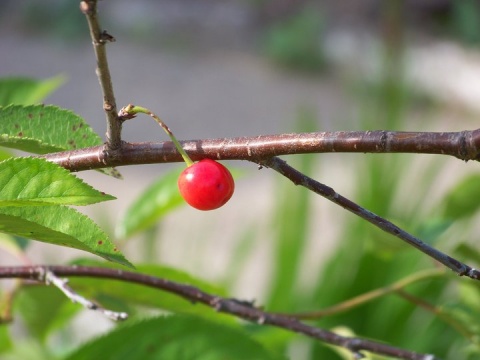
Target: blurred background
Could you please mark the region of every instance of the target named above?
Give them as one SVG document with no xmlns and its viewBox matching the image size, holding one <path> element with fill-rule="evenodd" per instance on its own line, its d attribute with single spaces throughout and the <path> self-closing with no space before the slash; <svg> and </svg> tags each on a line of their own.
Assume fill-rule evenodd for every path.
<svg viewBox="0 0 480 360">
<path fill-rule="evenodd" d="M 476 1 L 420 0 L 316 1 L 302 0 L 252 1 L 186 0 L 99 1 L 99 14 L 102 26 L 117 39 L 106 48 L 118 107 L 133 103 L 152 109 L 170 126 L 179 139 L 216 138 L 307 131 L 361 130 L 454 131 L 477 128 L 480 109 L 480 4 Z M 341 247 L 358 253 L 345 239 L 352 239 L 352 216 L 319 198 L 311 196 L 265 169 L 258 171 L 254 164 L 230 161 L 227 165 L 239 173 L 235 197 L 223 208 L 207 214 L 182 206 L 159 220 L 154 233 L 155 246 L 145 247 L 144 235 L 119 241 L 127 257 L 134 262 L 152 261 L 180 268 L 207 280 L 227 284 L 230 295 L 269 304 L 270 308 L 302 310 L 302 306 L 315 308 L 315 295 L 323 288 L 325 261 Z M 84 16 L 78 11 L 78 1 L 10 1 L 0 2 L 0 76 L 27 76 L 43 79 L 61 75 L 66 81 L 46 102 L 73 110 L 87 120 L 100 135 L 106 133 L 101 94 L 95 72 L 95 60 Z M 310 175 L 379 214 L 427 237 L 452 236 L 434 211 L 440 200 L 462 177 L 474 172 L 479 164 L 441 157 L 404 155 L 321 154 L 286 158 Z M 182 169 L 180 164 L 119 167 L 125 180 L 115 180 L 93 172 L 78 174 L 96 187 L 119 198 L 114 203 L 91 206 L 87 210 L 115 238 L 115 227 L 132 202 L 146 187 L 170 169 Z M 166 141 L 166 135 L 150 118 L 141 117 L 124 125 L 124 141 Z M 367 230 L 354 236 L 365 252 L 376 238 L 386 246 L 380 250 L 382 262 L 398 250 L 395 240 L 366 226 Z M 34 262 L 62 263 L 83 253 L 67 250 L 62 255 L 50 245 L 36 244 L 27 252 Z M 295 345 L 293 352 L 301 358 L 311 350 Z M 7 256 L 4 263 L 18 264 L 18 260 Z M 337 296 L 349 296 L 343 289 Z M 465 235 L 471 228 L 461 227 Z"/>
</svg>

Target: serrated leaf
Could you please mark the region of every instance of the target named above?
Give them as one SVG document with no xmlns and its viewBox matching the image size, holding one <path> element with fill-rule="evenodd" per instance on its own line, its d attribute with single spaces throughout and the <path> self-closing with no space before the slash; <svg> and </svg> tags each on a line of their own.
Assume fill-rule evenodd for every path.
<svg viewBox="0 0 480 360">
<path fill-rule="evenodd" d="M 89 185 L 63 168 L 57 165 L 40 158 L 13 158 L 0 162 L 0 207 L 7 206 L 52 205 L 86 205 L 116 199 L 113 196 L 100 192 Z"/>
<path fill-rule="evenodd" d="M 0 232 L 16 235 L 57 245 L 65 246 L 89 252 L 114 262 L 131 267 L 131 265 L 118 250 L 108 237 L 91 219 L 75 210 L 67 207 L 51 205 L 53 206 L 19 207 L 0 207 Z"/>
<path fill-rule="evenodd" d="M 457 219 L 465 218 L 474 215 L 480 208 L 480 174 L 474 174 L 464 178 L 451 189 L 444 198 L 443 202 L 444 206 L 444 210 L 443 213 L 446 218 Z"/>
<path fill-rule="evenodd" d="M 101 145 L 103 142 L 99 135 L 79 116 L 68 110 L 51 105 L 46 106 L 42 105 L 31 105 L 27 106 L 17 105 L 11 105 L 4 107 L 0 107 L 0 146 L 12 148 L 36 154 L 44 154 L 55 152 Z M 113 168 L 107 169 L 99 169 L 99 171 L 116 178 L 121 178 L 120 172 Z"/>
<path fill-rule="evenodd" d="M 167 173 L 157 180 L 140 195 L 128 209 L 126 213 L 116 229 L 116 235 L 120 238 L 128 238 L 135 234 L 152 226 L 164 215 L 176 207 L 182 204 L 183 201 L 177 187 L 177 180 L 181 170 L 176 169 Z"/>
<path fill-rule="evenodd" d="M 48 95 L 64 83 L 65 79 L 63 76 L 58 76 L 43 80 L 38 80 L 30 78 L 20 77 L 12 77 L 0 79 L 0 106 L 6 106 L 11 104 L 24 105 L 39 103 L 43 101 Z"/>
<path fill-rule="evenodd" d="M 59 108 L 55 106 L 33 105 L 26 106 L 16 105 L 11 105 L 0 108 L 0 145 L 38 154 L 45 154 L 51 152 L 94 146 L 102 144 L 102 140 L 84 120 L 79 116 L 68 110 Z"/>
<path fill-rule="evenodd" d="M 146 319 L 133 324 L 126 324 L 116 329 L 110 333 L 86 344 L 73 354 L 67 357 L 66 360 L 102 359 L 108 360 L 113 359 L 145 360 L 170 359 L 221 360 L 225 359 L 234 360 L 261 360 L 285 359 L 283 357 L 268 351 L 262 345 L 250 338 L 248 334 L 240 328 L 219 325 L 200 318 L 181 316 Z"/>
</svg>

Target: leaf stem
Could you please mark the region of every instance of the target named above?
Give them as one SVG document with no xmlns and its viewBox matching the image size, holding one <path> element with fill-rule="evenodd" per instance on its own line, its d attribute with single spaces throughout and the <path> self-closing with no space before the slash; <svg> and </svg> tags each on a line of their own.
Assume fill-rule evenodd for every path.
<svg viewBox="0 0 480 360">
<path fill-rule="evenodd" d="M 140 106 L 129 104 L 121 109 L 119 113 L 119 117 L 126 120 L 133 118 L 139 113 L 146 114 L 153 118 L 162 128 L 169 137 L 174 144 L 176 149 L 180 154 L 188 167 L 194 164 L 194 163 L 178 141 L 171 130 L 156 114 L 152 112 L 148 109 Z"/>
<path fill-rule="evenodd" d="M 285 314 L 302 320 L 309 319 L 315 319 L 336 314 L 347 311 L 383 296 L 391 293 L 395 293 L 409 285 L 436 277 L 444 276 L 446 273 L 445 269 L 430 269 L 421 271 L 401 279 L 390 285 L 373 290 L 334 305 L 330 307 L 315 311 L 308 312 L 292 313 Z"/>
</svg>

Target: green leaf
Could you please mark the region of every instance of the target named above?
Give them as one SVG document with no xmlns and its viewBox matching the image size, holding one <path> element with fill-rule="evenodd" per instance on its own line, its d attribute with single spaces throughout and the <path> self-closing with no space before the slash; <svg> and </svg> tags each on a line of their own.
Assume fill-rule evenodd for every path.
<svg viewBox="0 0 480 360">
<path fill-rule="evenodd" d="M 0 162 L 0 207 L 9 206 L 44 205 L 86 205 L 114 199 L 116 198 L 101 192 L 93 188 L 63 168 L 46 160 L 38 158 L 14 158 Z"/>
<path fill-rule="evenodd" d="M 212 323 L 200 318 L 181 316 L 171 316 L 145 320 L 132 324 L 126 324 L 106 335 L 86 344 L 73 354 L 67 357 L 66 360 L 100 359 L 118 359 L 141 360 L 170 359 L 221 360 L 225 359 L 234 360 L 255 360 L 284 359 L 283 357 L 268 351 L 260 344 L 251 339 L 247 333 L 241 329 Z"/>
<path fill-rule="evenodd" d="M 44 154 L 55 152 L 101 145 L 103 141 L 81 117 L 68 110 L 59 108 L 55 106 L 33 105 L 28 106 L 14 105 L 4 107 L 0 107 L 0 146 L 12 148 L 36 154 Z M 117 178 L 121 178 L 120 172 L 113 168 L 99 169 L 98 171 Z"/>
<path fill-rule="evenodd" d="M 92 146 L 100 145 L 104 142 L 81 117 L 68 110 L 62 109 L 55 106 L 33 105 L 28 106 L 14 105 L 0 108 L 0 146 L 9 147 L 28 152 L 39 154 L 44 154 L 52 152 L 82 148 Z"/>
<path fill-rule="evenodd" d="M 462 260 L 462 261 L 469 262 L 475 262 L 477 266 L 480 265 L 480 252 L 477 247 L 463 242 L 458 245 L 454 251 L 455 251 L 455 255 L 461 256 Z"/>
<path fill-rule="evenodd" d="M 0 353 L 2 353 L 11 349 L 12 347 L 12 342 L 9 335 L 8 328 L 6 324 L 0 324 Z"/>
<path fill-rule="evenodd" d="M 80 305 L 72 303 L 63 293 L 53 286 L 36 286 L 34 287 L 23 287 L 18 290 L 15 296 L 14 308 L 22 317 L 31 334 L 37 339 L 41 341 L 45 341 L 46 337 L 54 330 L 66 324 L 78 311 L 82 309 Z"/>
<path fill-rule="evenodd" d="M 451 189 L 445 197 L 443 203 L 444 210 L 443 211 L 444 216 L 451 219 L 459 219 L 469 217 L 475 214 L 480 209 L 480 174 L 474 174 L 464 178 Z"/>
<path fill-rule="evenodd" d="M 20 207 L 0 207 L 0 232 L 16 235 L 57 245 L 65 246 L 81 250 L 87 251 L 111 261 L 119 263 L 131 267 L 131 265 L 118 250 L 108 237 L 91 219 L 75 210 L 67 207 L 54 205 L 50 206 Z"/>
<path fill-rule="evenodd" d="M 12 77 L 0 79 L 0 106 L 4 106 L 12 104 L 23 105 L 33 104 L 42 102 L 48 95 L 64 83 L 65 79 L 63 76 L 58 76 L 44 80 L 39 80 L 21 77 Z"/>
<path fill-rule="evenodd" d="M 29 339 L 25 340 L 19 339 L 15 339 L 15 347 L 10 351 L 2 355 L 1 360 L 17 360 L 21 359 L 36 360 L 54 360 L 58 359 L 47 347 L 43 346 L 38 342 L 34 339 Z"/>
<path fill-rule="evenodd" d="M 183 201 L 177 187 L 177 181 L 180 171 L 177 168 L 161 177 L 145 190 L 128 209 L 122 220 L 119 224 L 116 230 L 116 235 L 121 238 L 128 238 L 135 234 L 152 226 L 164 215 L 170 211 L 183 203 Z"/>
<path fill-rule="evenodd" d="M 113 282 L 109 279 L 87 279 L 73 278 L 69 281 L 77 290 L 89 297 L 98 299 L 106 295 L 119 298 L 132 304 L 153 307 L 177 313 L 192 314 L 198 315 L 207 318 L 214 318 L 221 322 L 226 322 L 232 318 L 223 314 L 218 314 L 208 307 L 201 305 L 195 305 L 190 301 L 173 294 L 156 289 L 133 283 Z M 155 265 L 140 265 L 136 264 L 136 271 L 140 273 L 166 279 L 180 283 L 194 286 L 206 292 L 226 297 L 226 291 L 219 287 L 195 277 L 183 271 L 165 266 Z M 74 262 L 75 265 L 112 267 L 112 264 L 107 264 L 92 260 L 82 260 Z"/>
</svg>

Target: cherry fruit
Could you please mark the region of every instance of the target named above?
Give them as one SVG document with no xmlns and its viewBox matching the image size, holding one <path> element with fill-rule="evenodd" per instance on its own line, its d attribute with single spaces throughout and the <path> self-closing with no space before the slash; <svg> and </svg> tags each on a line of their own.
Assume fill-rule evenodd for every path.
<svg viewBox="0 0 480 360">
<path fill-rule="evenodd" d="M 191 159 L 182 147 L 168 126 L 155 114 L 146 108 L 129 104 L 121 109 L 119 113 L 119 117 L 124 120 L 133 119 L 137 114 L 142 113 L 151 116 L 163 129 L 170 138 L 187 165 L 187 168 L 181 173 L 177 183 L 180 193 L 187 203 L 193 207 L 200 210 L 212 210 L 222 206 L 232 197 L 234 190 L 234 181 L 232 176 L 228 169 L 216 161 L 209 159 L 205 159 L 195 163 Z"/>
<path fill-rule="evenodd" d="M 235 185 L 232 175 L 226 167 L 216 161 L 209 159 L 204 159 L 187 167 L 180 175 L 178 182 L 178 187 L 182 196 L 189 205 L 199 210 L 211 210 L 216 209 L 222 206 L 230 199 L 233 194 Z"/>
</svg>

